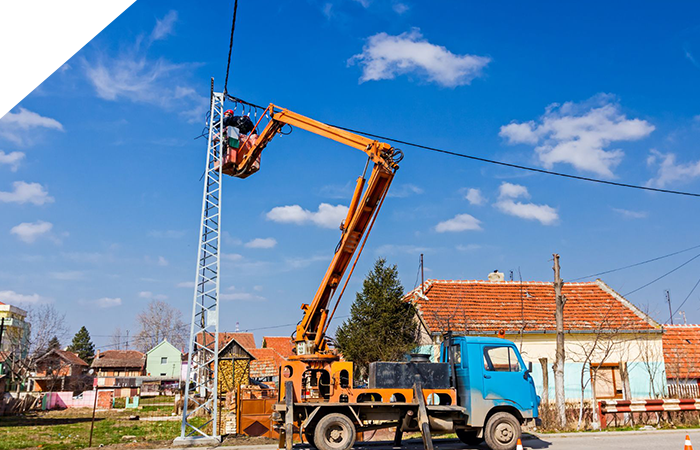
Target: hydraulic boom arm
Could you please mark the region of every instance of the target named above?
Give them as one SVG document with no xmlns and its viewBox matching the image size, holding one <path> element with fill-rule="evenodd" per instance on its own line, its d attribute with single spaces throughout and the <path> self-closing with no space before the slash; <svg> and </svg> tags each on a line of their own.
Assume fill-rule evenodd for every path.
<svg viewBox="0 0 700 450">
<path fill-rule="evenodd" d="M 374 163 L 368 180 L 365 179 L 366 171 L 357 180 L 355 189 L 345 221 L 341 225 L 342 236 L 333 258 L 311 303 L 301 305 L 304 312 L 303 320 L 297 325 L 294 339 L 296 343 L 297 357 L 301 359 L 318 358 L 332 358 L 325 337 L 325 330 L 327 326 L 329 303 L 362 239 L 373 221 L 387 192 L 402 157 L 402 153 L 388 144 L 367 138 L 317 121 L 271 104 L 263 114 L 268 113 L 271 119 L 258 136 L 253 145 L 248 147 L 247 152 L 233 170 L 233 176 L 244 178 L 257 171 L 260 154 L 273 137 L 286 125 L 297 127 L 339 142 L 365 152 L 370 160 Z"/>
</svg>

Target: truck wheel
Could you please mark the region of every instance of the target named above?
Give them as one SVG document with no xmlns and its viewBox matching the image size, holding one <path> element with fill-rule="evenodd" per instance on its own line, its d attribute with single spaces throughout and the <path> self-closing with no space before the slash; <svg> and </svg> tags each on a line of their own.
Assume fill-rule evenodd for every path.
<svg viewBox="0 0 700 450">
<path fill-rule="evenodd" d="M 459 439 L 464 443 L 468 445 L 479 445 L 484 439 L 478 437 L 478 431 L 472 430 L 456 429 L 456 433 Z"/>
<path fill-rule="evenodd" d="M 320 450 L 348 450 L 354 445 L 356 434 L 355 426 L 349 418 L 343 414 L 339 413 L 333 413 L 325 416 L 319 420 L 315 427 L 314 436 L 314 442 L 316 447 Z"/>
<path fill-rule="evenodd" d="M 521 428 L 518 419 L 508 412 L 498 412 L 489 418 L 485 427 L 484 434 L 485 440 L 488 446 L 493 450 L 514 450 L 517 444 L 517 440 L 521 438 Z"/>
<path fill-rule="evenodd" d="M 307 428 L 305 429 L 304 430 L 304 436 L 307 442 L 310 446 L 310 447 L 315 448 L 316 446 L 314 442 L 314 435 L 315 431 L 312 427 L 311 429 Z"/>
</svg>

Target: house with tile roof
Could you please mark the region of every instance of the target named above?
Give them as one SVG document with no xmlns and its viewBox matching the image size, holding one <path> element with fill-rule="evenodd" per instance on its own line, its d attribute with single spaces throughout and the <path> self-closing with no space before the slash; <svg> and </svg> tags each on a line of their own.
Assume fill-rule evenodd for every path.
<svg viewBox="0 0 700 450">
<path fill-rule="evenodd" d="M 663 350 L 666 368 L 666 376 L 669 386 L 675 385 L 700 386 L 700 325 L 666 325 L 663 340 Z"/>
<path fill-rule="evenodd" d="M 584 390 L 584 398 L 591 398 L 590 373 L 595 373 L 596 398 L 650 398 L 663 392 L 665 382 L 662 346 L 662 327 L 650 317 L 603 282 L 597 279 L 595 282 L 564 283 L 563 294 L 566 299 L 564 318 L 566 362 L 565 367 L 565 390 L 567 399 L 581 399 L 581 373 L 588 383 Z M 420 352 L 431 354 L 432 359 L 437 358 L 440 344 L 449 330 L 454 334 L 489 336 L 505 333 L 505 338 L 515 342 L 520 349 L 526 364 L 533 362 L 533 375 L 539 395 L 554 400 L 554 377 L 552 366 L 555 360 L 556 339 L 554 286 L 552 282 L 529 282 L 503 281 L 503 277 L 491 277 L 492 281 L 478 280 L 429 280 L 407 294 L 405 298 L 416 306 L 420 332 Z"/>
<path fill-rule="evenodd" d="M 130 397 L 139 394 L 142 377 L 146 376 L 145 368 L 146 354 L 133 350 L 109 350 L 104 352 L 99 352 L 96 354 L 91 366 L 95 371 L 95 375 L 97 378 L 97 386 L 104 388 L 114 388 L 113 392 L 115 397 Z"/>
<path fill-rule="evenodd" d="M 92 377 L 87 374 L 89 365 L 75 353 L 69 351 L 58 349 L 52 349 L 38 359 L 37 358 L 34 375 L 29 379 L 33 384 L 33 391 L 82 391 L 88 388 L 92 387 Z"/>
<path fill-rule="evenodd" d="M 278 337 L 280 336 L 264 336 L 262 343 L 262 348 L 273 348 L 285 359 L 290 357 L 294 354 L 294 350 L 295 346 L 293 340 L 288 336 Z"/>
</svg>

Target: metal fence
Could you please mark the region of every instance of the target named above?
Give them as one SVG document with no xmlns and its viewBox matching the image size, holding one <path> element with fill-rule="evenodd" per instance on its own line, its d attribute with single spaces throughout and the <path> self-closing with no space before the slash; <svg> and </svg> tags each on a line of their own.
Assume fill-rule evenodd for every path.
<svg viewBox="0 0 700 450">
<path fill-rule="evenodd" d="M 673 398 L 700 398 L 700 386 L 697 384 L 668 384 L 668 397 Z"/>
</svg>

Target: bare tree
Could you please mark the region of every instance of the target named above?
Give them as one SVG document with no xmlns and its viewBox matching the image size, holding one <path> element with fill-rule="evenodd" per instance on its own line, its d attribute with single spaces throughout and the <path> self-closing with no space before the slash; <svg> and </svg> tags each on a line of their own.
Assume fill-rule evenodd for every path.
<svg viewBox="0 0 700 450">
<path fill-rule="evenodd" d="M 109 348 L 115 350 L 120 350 L 125 349 L 125 344 L 123 335 L 120 327 L 115 327 L 110 338 L 109 344 Z"/>
<path fill-rule="evenodd" d="M 57 337 L 59 341 L 63 340 L 67 337 L 68 331 L 65 318 L 65 313 L 59 313 L 52 304 L 43 304 L 28 310 L 27 320 L 31 325 L 31 331 L 29 341 L 29 355 L 30 359 L 35 360 L 39 357 L 45 354 L 49 347 L 49 343 L 53 337 Z"/>
<path fill-rule="evenodd" d="M 158 300 L 152 300 L 141 313 L 137 316 L 138 331 L 134 339 L 134 344 L 141 352 L 146 352 L 165 339 L 178 348 L 183 348 L 185 344 L 188 331 L 188 326 L 183 322 L 181 311 L 165 302 Z"/>
<path fill-rule="evenodd" d="M 553 369 L 555 377 L 555 396 L 559 427 L 566 428 L 566 413 L 565 396 L 564 375 L 565 353 L 565 344 L 563 316 L 566 299 L 562 294 L 563 282 L 560 276 L 559 254 L 553 254 L 554 262 L 554 286 L 556 306 L 555 312 L 556 332 L 556 350 L 555 361 L 553 365 Z"/>
</svg>

